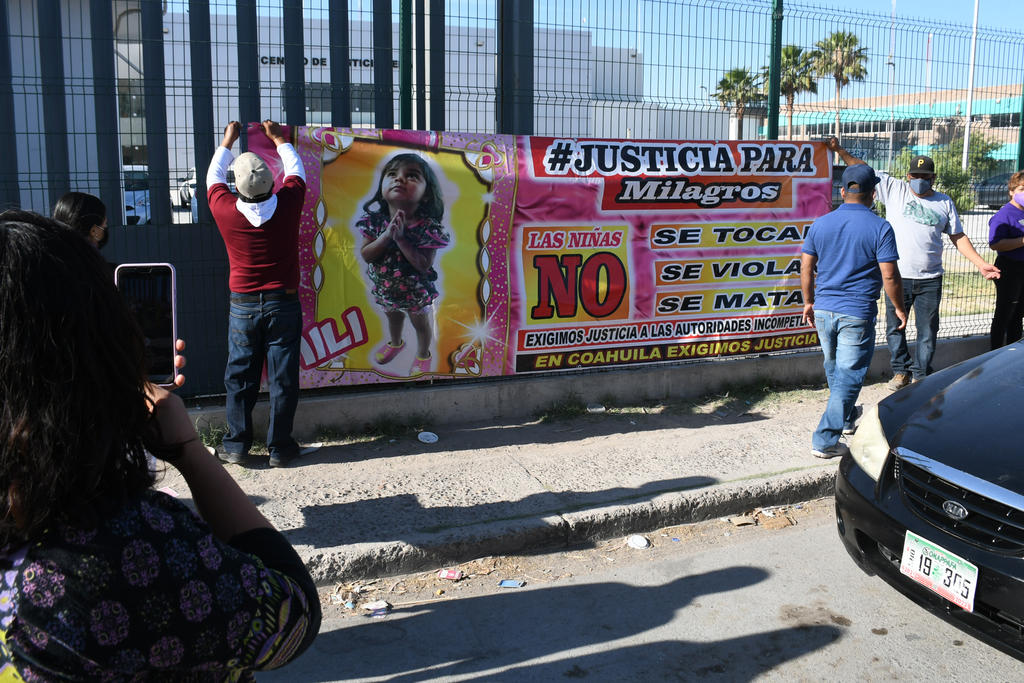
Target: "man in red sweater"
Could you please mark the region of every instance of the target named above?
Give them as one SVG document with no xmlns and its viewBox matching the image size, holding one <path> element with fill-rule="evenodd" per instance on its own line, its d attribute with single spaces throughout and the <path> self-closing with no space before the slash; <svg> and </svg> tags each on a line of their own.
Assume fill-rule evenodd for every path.
<svg viewBox="0 0 1024 683">
<path fill-rule="evenodd" d="M 231 149 L 240 134 L 241 124 L 235 120 L 228 124 L 207 173 L 208 204 L 225 244 L 229 260 L 230 277 L 229 355 L 225 372 L 227 434 L 218 455 L 225 462 L 239 464 L 248 453 L 253 441 L 252 412 L 257 396 L 265 358 L 270 396 L 270 415 L 267 439 L 271 467 L 282 467 L 299 455 L 299 446 L 291 436 L 299 389 L 299 361 L 302 314 L 297 292 L 299 279 L 297 236 L 306 187 L 303 164 L 278 123 L 268 120 L 262 122 L 263 133 L 275 144 L 286 174 L 282 186 L 275 194 L 273 173 L 262 159 L 249 151 L 235 159 Z M 227 187 L 227 171 L 233 160 L 237 197 Z"/>
</svg>

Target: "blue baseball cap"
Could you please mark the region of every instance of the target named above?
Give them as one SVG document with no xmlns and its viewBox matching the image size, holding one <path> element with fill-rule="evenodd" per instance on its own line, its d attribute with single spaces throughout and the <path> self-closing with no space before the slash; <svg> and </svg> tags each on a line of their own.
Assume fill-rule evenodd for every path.
<svg viewBox="0 0 1024 683">
<path fill-rule="evenodd" d="M 871 167 L 865 164 L 855 164 L 850 166 L 842 173 L 842 187 L 849 191 L 859 193 L 872 192 L 880 180 Z"/>
</svg>

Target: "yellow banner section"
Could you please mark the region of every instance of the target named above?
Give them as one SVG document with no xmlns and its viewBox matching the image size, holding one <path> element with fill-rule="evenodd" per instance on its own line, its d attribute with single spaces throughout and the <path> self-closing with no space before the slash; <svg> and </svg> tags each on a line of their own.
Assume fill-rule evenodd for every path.
<svg viewBox="0 0 1024 683">
<path fill-rule="evenodd" d="M 800 258 L 796 256 L 757 257 L 684 260 L 680 259 L 655 261 L 654 267 L 657 286 L 688 284 L 744 283 L 786 280 L 799 281 L 800 271 Z"/>
<path fill-rule="evenodd" d="M 627 320 L 630 314 L 630 280 L 628 254 L 627 227 L 622 225 L 588 225 L 584 226 L 530 226 L 523 229 L 521 246 L 523 287 L 529 307 L 526 312 L 527 325 L 544 324 L 555 322 L 585 322 Z"/>
<path fill-rule="evenodd" d="M 705 315 L 717 313 L 742 314 L 757 313 L 783 313 L 802 309 L 803 301 L 799 281 L 793 284 L 774 287 L 746 288 L 733 288 L 727 291 L 715 292 L 661 292 L 656 295 L 655 308 L 655 316 Z"/>
<path fill-rule="evenodd" d="M 769 245 L 798 245 L 802 244 L 812 221 L 796 221 L 792 222 L 732 222 L 655 224 L 651 226 L 650 237 L 650 246 L 652 250 L 692 248 L 739 247 L 759 247 Z"/>
</svg>

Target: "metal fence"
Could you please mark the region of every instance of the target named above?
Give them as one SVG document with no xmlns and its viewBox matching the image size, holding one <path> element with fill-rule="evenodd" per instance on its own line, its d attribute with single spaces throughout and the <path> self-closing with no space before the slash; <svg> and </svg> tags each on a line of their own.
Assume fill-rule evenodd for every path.
<svg viewBox="0 0 1024 683">
<path fill-rule="evenodd" d="M 190 342 L 188 390 L 194 394 L 218 393 L 226 350 L 227 262 L 223 246 L 205 208 L 204 172 L 226 121 L 272 118 L 295 124 L 326 124 L 596 137 L 681 139 L 764 138 L 776 128 L 782 138 L 820 139 L 837 131 L 847 149 L 879 168 L 902 174 L 912 153 L 930 153 L 939 163 L 940 184 L 961 206 L 970 237 L 987 261 L 987 217 L 1006 197 L 997 180 L 1019 166 L 1024 34 L 998 28 L 957 25 L 786 2 L 781 16 L 780 93 L 777 121 L 770 120 L 767 68 L 772 62 L 773 9 L 780 0 L 674 0 L 525 2 L 493 0 L 0 0 L 0 133 L 10 141 L 0 160 L 0 204 L 48 212 L 57 198 L 71 188 L 98 194 L 110 208 L 111 239 L 104 254 L 112 261 L 171 260 L 179 269 L 182 332 Z M 993 306 L 994 290 L 949 244 L 941 337 L 985 333 Z M 849 55 L 837 81 L 828 68 L 829 56 Z M 136 171 L 148 179 L 146 193 L 136 192 L 127 180 Z M 963 169 L 965 129 L 969 128 L 967 163 Z"/>
</svg>

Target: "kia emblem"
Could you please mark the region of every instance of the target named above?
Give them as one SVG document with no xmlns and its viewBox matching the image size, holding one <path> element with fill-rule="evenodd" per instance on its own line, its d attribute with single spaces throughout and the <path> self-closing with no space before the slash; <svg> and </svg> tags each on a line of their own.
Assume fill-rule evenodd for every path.
<svg viewBox="0 0 1024 683">
<path fill-rule="evenodd" d="M 966 508 L 958 502 L 949 500 L 943 502 L 942 508 L 947 516 L 959 522 L 968 516 L 968 512 Z"/>
</svg>

